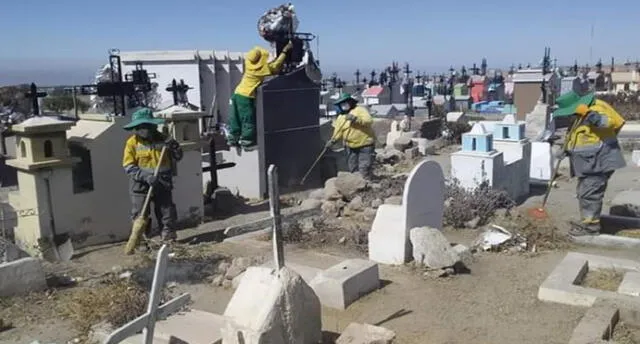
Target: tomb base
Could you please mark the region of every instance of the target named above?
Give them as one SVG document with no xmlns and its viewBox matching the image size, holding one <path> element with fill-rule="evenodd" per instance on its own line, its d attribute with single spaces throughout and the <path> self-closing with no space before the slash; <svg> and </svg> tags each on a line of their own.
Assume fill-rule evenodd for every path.
<svg viewBox="0 0 640 344">
<path fill-rule="evenodd" d="M 473 189 L 478 187 L 481 183 L 486 182 L 491 186 L 498 186 L 497 182 L 503 177 L 504 161 L 502 152 L 492 151 L 487 153 L 477 152 L 460 151 L 451 154 L 451 176 L 456 179 L 462 187 Z"/>
<path fill-rule="evenodd" d="M 411 259 L 411 248 L 406 227 L 406 218 L 405 211 L 401 205 L 395 205 L 383 204 L 378 209 L 371 230 L 368 234 L 369 259 L 379 263 L 393 265 L 401 265 L 407 262 Z"/>
<path fill-rule="evenodd" d="M 362 296 L 379 288 L 380 283 L 379 278 L 378 265 L 374 262 L 368 260 L 358 259 L 349 259 L 322 272 L 313 279 L 310 284 L 320 299 L 322 304 L 329 307 L 343 310 Z"/>
<path fill-rule="evenodd" d="M 552 178 L 554 158 L 552 152 L 551 144 L 547 142 L 531 142 L 531 159 L 529 176 L 531 180 L 547 182 Z"/>
<path fill-rule="evenodd" d="M 227 188 L 234 194 L 238 194 L 244 197 L 252 199 L 262 199 L 266 193 L 266 172 L 264 177 L 260 172 L 265 170 L 260 159 L 260 152 L 257 148 L 253 150 L 246 151 L 240 148 L 233 147 L 228 151 L 222 151 L 222 158 L 224 163 L 235 163 L 234 167 L 223 169 L 218 171 L 218 184 Z"/>
</svg>

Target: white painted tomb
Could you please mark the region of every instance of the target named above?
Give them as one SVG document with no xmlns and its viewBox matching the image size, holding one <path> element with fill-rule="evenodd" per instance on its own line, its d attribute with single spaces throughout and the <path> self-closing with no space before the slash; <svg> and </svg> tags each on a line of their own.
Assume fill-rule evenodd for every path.
<svg viewBox="0 0 640 344">
<path fill-rule="evenodd" d="M 513 200 L 517 200 L 527 196 L 530 191 L 529 180 L 531 157 L 531 142 L 524 137 L 525 128 L 524 123 L 516 121 L 514 115 L 506 115 L 503 121 L 493 124 L 493 133 L 488 132 L 482 123 L 475 123 L 471 131 L 462 135 L 462 150 L 451 155 L 451 176 L 459 181 L 460 185 L 466 188 L 473 189 L 485 183 L 494 188 L 505 190 Z"/>
<path fill-rule="evenodd" d="M 444 208 L 444 175 L 441 167 L 436 161 L 424 160 L 414 167 L 405 183 L 401 205 L 384 204 L 378 208 L 371 230 L 368 235 L 369 243 L 369 259 L 379 263 L 394 265 L 400 265 L 412 260 L 412 249 L 409 237 L 409 232 L 413 228 L 426 226 L 442 230 L 442 219 Z"/>
<path fill-rule="evenodd" d="M 121 127 L 130 121 L 130 117 L 114 117 L 105 115 L 85 114 L 77 121 L 63 121 L 49 117 L 34 117 L 14 126 L 17 156 L 6 163 L 17 168 L 19 189 L 9 194 L 9 202 L 19 216 L 17 226 L 14 231 L 17 245 L 35 257 L 41 255 L 43 246 L 52 236 L 51 224 L 53 223 L 57 234 L 69 233 L 76 248 L 119 241 L 128 238 L 131 226 L 131 209 L 128 178 L 122 167 L 123 146 L 131 134 Z M 203 210 L 201 161 L 199 150 L 198 119 L 203 113 L 184 111 L 174 108 L 162 116 L 175 124 L 173 134 L 185 150 L 185 158 L 177 164 L 177 172 L 174 178 L 174 202 L 177 207 L 178 221 L 197 222 L 202 218 Z"/>
</svg>

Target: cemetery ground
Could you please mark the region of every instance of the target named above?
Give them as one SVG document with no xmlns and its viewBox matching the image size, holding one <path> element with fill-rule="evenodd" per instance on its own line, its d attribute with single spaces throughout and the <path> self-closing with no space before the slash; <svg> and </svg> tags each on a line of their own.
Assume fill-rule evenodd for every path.
<svg viewBox="0 0 640 344">
<path fill-rule="evenodd" d="M 640 252 L 576 246 L 563 239 L 567 221 L 577 217 L 577 202 L 575 198 L 575 181 L 562 176 L 552 192 L 548 205 L 550 221 L 532 224 L 518 215 L 519 211 L 540 204 L 543 193 L 538 190 L 525 202 L 509 212 L 503 211 L 472 228 L 445 227 L 443 231 L 449 241 L 470 247 L 486 224 L 495 223 L 527 237 L 536 248 L 534 253 L 509 250 L 499 252 L 476 252 L 469 265 L 470 272 L 437 279 L 410 265 L 395 267 L 379 264 L 381 284 L 380 290 L 363 297 L 342 312 L 323 307 L 323 327 L 329 338 L 353 322 L 364 322 L 385 327 L 397 332 L 396 343 L 489 343 L 504 342 L 527 343 L 566 343 L 588 308 L 539 301 L 536 296 L 539 287 L 568 251 L 639 260 Z M 0 332 L 0 343 L 28 343 L 36 339 L 43 343 L 83 342 L 90 326 L 105 320 L 121 325 L 144 311 L 153 268 L 153 256 L 147 255 L 123 256 L 123 244 L 89 248 L 79 252 L 71 262 L 46 266 L 51 286 L 47 292 L 0 300 L 0 327 L 10 328 Z M 222 314 L 233 293 L 234 280 L 248 265 L 260 265 L 272 258 L 272 245 L 264 233 L 257 232 L 242 239 L 215 243 L 214 229 L 252 221 L 268 214 L 263 212 L 237 215 L 224 220 L 181 231 L 180 236 L 184 241 L 174 246 L 167 278 L 166 297 L 188 291 L 192 297 L 190 308 Z M 325 269 L 346 258 L 366 258 L 366 233 L 362 236 L 363 229 L 369 228 L 372 220 L 369 208 L 360 209 L 350 204 L 342 204 L 338 219 L 335 209 L 325 206 L 316 222 L 288 224 L 288 242 L 285 248 L 286 261 Z M 640 177 L 632 166 L 616 172 L 610 183 L 605 200 L 637 183 Z M 393 203 L 394 193 L 402 193 L 396 183 L 387 181 L 380 189 L 382 201 Z M 429 158 L 439 162 L 445 172 L 449 170 L 449 148 Z M 411 164 L 399 164 L 385 172 L 390 176 L 410 170 Z M 362 192 L 363 203 L 370 203 L 372 195 Z M 309 231 L 314 226 L 331 227 L 332 230 Z M 313 199 L 305 194 L 296 194 L 298 200 Z"/>
</svg>

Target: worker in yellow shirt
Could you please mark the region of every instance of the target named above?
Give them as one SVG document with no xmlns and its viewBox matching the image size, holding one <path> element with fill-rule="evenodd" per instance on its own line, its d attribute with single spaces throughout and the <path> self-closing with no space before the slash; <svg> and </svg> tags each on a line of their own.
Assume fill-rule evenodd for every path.
<svg viewBox="0 0 640 344">
<path fill-rule="evenodd" d="M 279 56 L 273 61 L 269 63 L 269 53 L 266 49 L 259 47 L 255 47 L 246 54 L 245 59 L 243 76 L 234 93 L 231 98 L 231 107 L 229 117 L 229 135 L 227 139 L 229 146 L 236 146 L 249 147 L 256 144 L 255 92 L 266 77 L 277 74 L 285 61 L 286 55 L 292 48 L 292 44 L 290 41 L 283 49 Z"/>
<path fill-rule="evenodd" d="M 175 225 L 176 220 L 175 207 L 172 197 L 172 191 L 173 185 L 172 180 L 174 163 L 182 159 L 183 152 L 178 142 L 170 137 L 160 133 L 157 129 L 157 125 L 163 123 L 163 119 L 153 118 L 151 109 L 143 108 L 133 113 L 131 122 L 123 128 L 134 133 L 126 141 L 123 157 L 123 167 L 129 178 L 129 189 L 132 205 L 132 219 L 137 218 L 141 210 L 150 186 L 154 185 L 153 194 L 151 200 L 154 206 L 154 212 L 161 232 L 162 240 L 176 240 Z M 165 145 L 168 149 L 163 161 L 159 161 L 162 149 Z M 148 238 L 152 236 L 150 221 L 145 233 Z M 159 175 L 154 176 L 155 169 L 160 163 Z"/>
<path fill-rule="evenodd" d="M 326 143 L 328 148 L 338 141 L 343 141 L 346 147 L 348 167 L 351 173 L 360 172 L 365 179 L 370 176 L 375 150 L 375 134 L 372 127 L 373 119 L 366 108 L 357 105 L 358 101 L 347 93 L 343 93 L 339 99 L 335 102 L 336 110 L 339 114 L 334 124 L 334 132 L 331 140 Z"/>
<path fill-rule="evenodd" d="M 562 154 L 570 156 L 571 170 L 571 177 L 578 177 L 577 195 L 581 218 L 581 223 L 572 223 L 572 228 L 569 234 L 574 236 L 591 235 L 598 235 L 601 229 L 600 220 L 604 195 L 610 178 L 615 170 L 622 168 L 626 165 L 618 140 L 617 136 L 625 121 L 619 113 L 609 104 L 601 100 L 595 98 L 593 93 L 582 96 L 572 92 L 563 95 L 556 100 L 558 107 L 553 113 L 554 117 L 572 116 L 574 121 L 579 121 L 574 130 L 568 134 L 567 151 Z"/>
</svg>

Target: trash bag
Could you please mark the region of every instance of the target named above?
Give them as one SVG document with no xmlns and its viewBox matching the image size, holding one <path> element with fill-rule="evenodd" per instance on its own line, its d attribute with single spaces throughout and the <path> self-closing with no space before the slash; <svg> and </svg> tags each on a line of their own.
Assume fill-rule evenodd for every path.
<svg viewBox="0 0 640 344">
<path fill-rule="evenodd" d="M 299 23 L 295 12 L 294 7 L 290 2 L 271 9 L 264 13 L 260 18 L 257 25 L 258 31 L 262 38 L 269 42 L 280 40 L 288 34 L 296 31 Z"/>
</svg>

